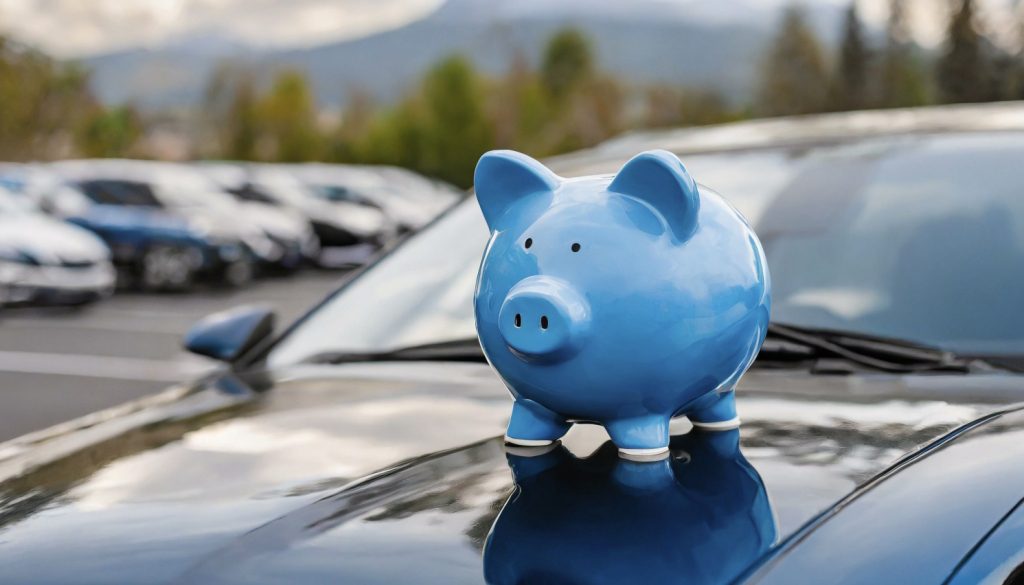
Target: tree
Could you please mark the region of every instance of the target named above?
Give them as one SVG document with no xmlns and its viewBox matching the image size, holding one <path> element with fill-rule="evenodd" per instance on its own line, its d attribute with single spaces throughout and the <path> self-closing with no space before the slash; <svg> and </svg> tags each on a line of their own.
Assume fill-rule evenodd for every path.
<svg viewBox="0 0 1024 585">
<path fill-rule="evenodd" d="M 913 47 L 907 25 L 904 0 L 890 0 L 886 36 L 886 43 L 881 55 L 877 92 L 873 99 L 878 107 L 910 107 L 923 105 L 929 102 L 928 81 L 919 61 L 912 52 Z"/>
<path fill-rule="evenodd" d="M 495 146 L 502 148 L 510 148 L 526 152 L 538 157 L 547 155 L 552 116 L 551 105 L 548 93 L 536 71 L 531 68 L 523 55 L 517 54 L 513 60 L 508 72 L 492 86 L 488 100 L 488 116 L 493 122 Z"/>
<path fill-rule="evenodd" d="M 843 28 L 843 34 L 839 52 L 839 60 L 829 98 L 829 109 L 840 111 L 863 109 L 868 106 L 868 73 L 870 54 L 863 37 L 863 28 L 857 13 L 855 2 L 851 2 L 846 12 Z"/>
<path fill-rule="evenodd" d="M 958 0 L 960 6 L 952 11 L 947 33 L 946 48 L 939 60 L 936 72 L 938 85 L 943 101 L 947 103 L 978 102 L 993 99 L 991 92 L 992 82 L 991 68 L 984 51 L 982 40 L 976 26 L 973 0 Z"/>
<path fill-rule="evenodd" d="M 201 115 L 205 121 L 209 136 L 203 136 L 200 155 L 233 160 L 256 160 L 259 135 L 259 114 L 257 110 L 258 98 L 254 73 L 246 67 L 228 62 L 219 65 L 211 76 L 204 93 Z"/>
<path fill-rule="evenodd" d="M 493 148 L 493 130 L 485 115 L 484 106 L 485 101 L 482 83 L 469 61 L 462 56 L 453 56 L 444 60 L 432 69 L 425 78 L 422 87 L 424 135 L 421 169 L 426 173 L 458 185 L 467 187 L 472 184 L 472 178 L 477 160 L 486 151 Z"/>
<path fill-rule="evenodd" d="M 124 157 L 130 154 L 144 131 L 138 112 L 130 105 L 110 109 L 96 108 L 85 121 L 76 136 L 76 144 L 80 152 L 87 157 Z"/>
<path fill-rule="evenodd" d="M 300 71 L 286 70 L 278 74 L 268 93 L 259 100 L 256 109 L 259 115 L 261 130 L 261 138 L 267 141 L 269 153 L 257 153 L 273 160 L 284 162 L 299 162 L 315 160 L 320 155 L 322 142 L 317 123 L 317 108 L 310 88 L 304 75 Z"/>
<path fill-rule="evenodd" d="M 364 91 L 357 89 L 349 92 L 348 101 L 341 115 L 341 119 L 331 137 L 329 158 L 337 162 L 360 162 L 365 155 L 360 150 L 359 144 L 363 137 L 367 135 L 371 128 L 376 114 L 377 108 L 371 95 Z"/>
<path fill-rule="evenodd" d="M 804 13 L 799 7 L 791 6 L 785 10 L 781 26 L 770 48 L 762 69 L 758 97 L 758 109 L 766 115 L 785 115 L 815 113 L 825 110 L 828 84 L 828 73 L 819 41 L 806 23 Z"/>
<path fill-rule="evenodd" d="M 71 155 L 75 129 L 81 124 L 83 116 L 99 106 L 88 88 L 88 74 L 79 67 L 57 63 L 45 55 L 31 48 L 0 37 L 0 159 L 13 160 L 43 159 Z"/>
<path fill-rule="evenodd" d="M 541 70 L 542 83 L 549 94 L 556 102 L 564 100 L 577 87 L 591 76 L 594 68 L 592 50 L 589 41 L 580 31 L 573 29 L 565 29 L 555 34 L 549 41 L 543 55 Z"/>
<path fill-rule="evenodd" d="M 364 162 L 400 165 L 466 188 L 472 184 L 473 171 L 480 156 L 494 145 L 493 128 L 485 113 L 485 97 L 483 83 L 467 59 L 456 55 L 443 60 L 429 71 L 417 89 L 391 110 L 377 115 L 369 125 L 366 135 L 356 146 Z"/>
</svg>

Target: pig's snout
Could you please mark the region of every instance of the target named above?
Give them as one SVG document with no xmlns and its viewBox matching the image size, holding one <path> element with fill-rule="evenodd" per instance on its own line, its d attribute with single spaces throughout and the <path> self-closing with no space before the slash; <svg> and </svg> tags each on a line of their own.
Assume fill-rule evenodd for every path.
<svg viewBox="0 0 1024 585">
<path fill-rule="evenodd" d="M 510 290 L 501 307 L 499 314 L 499 329 L 505 341 L 517 356 L 525 360 L 548 359 L 560 359 L 570 355 L 579 348 L 589 326 L 590 310 L 586 300 L 569 284 L 556 278 L 541 276 L 533 276 L 520 281 Z"/>
</svg>

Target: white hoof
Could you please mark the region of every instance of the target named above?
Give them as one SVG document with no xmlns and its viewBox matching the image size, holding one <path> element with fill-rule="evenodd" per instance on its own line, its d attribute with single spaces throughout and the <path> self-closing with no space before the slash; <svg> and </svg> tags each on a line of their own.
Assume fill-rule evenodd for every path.
<svg viewBox="0 0 1024 585">
<path fill-rule="evenodd" d="M 507 436 L 504 437 L 505 443 L 512 445 L 524 447 L 542 447 L 551 445 L 555 442 L 552 440 L 541 440 L 519 439 Z"/>
<path fill-rule="evenodd" d="M 713 422 L 703 422 L 691 421 L 694 427 L 710 430 L 722 431 L 735 429 L 740 427 L 741 422 L 739 418 L 737 417 L 729 420 Z"/>
<path fill-rule="evenodd" d="M 669 453 L 668 446 L 664 447 L 648 449 L 634 449 L 620 448 L 619 453 L 622 458 L 632 461 L 658 461 L 667 457 Z"/>
</svg>

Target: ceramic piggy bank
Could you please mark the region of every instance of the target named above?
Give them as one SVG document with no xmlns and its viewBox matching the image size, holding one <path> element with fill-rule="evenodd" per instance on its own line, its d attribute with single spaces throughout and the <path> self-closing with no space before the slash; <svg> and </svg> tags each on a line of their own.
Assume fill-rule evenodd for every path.
<svg viewBox="0 0 1024 585">
<path fill-rule="evenodd" d="M 616 175 L 562 179 L 530 157 L 511 151 L 487 152 L 478 163 L 475 176 L 476 195 L 491 234 L 479 272 L 474 300 L 477 330 L 484 352 L 512 393 L 515 402 L 506 435 L 507 443 L 537 447 L 559 439 L 575 421 L 602 424 L 621 452 L 629 456 L 654 456 L 668 451 L 670 418 L 686 414 L 695 426 L 727 430 L 738 425 L 732 389 L 756 356 L 765 336 L 770 306 L 769 275 L 760 242 L 742 216 L 716 193 L 698 186 L 675 155 L 664 151 L 649 151 L 632 158 Z"/>
</svg>

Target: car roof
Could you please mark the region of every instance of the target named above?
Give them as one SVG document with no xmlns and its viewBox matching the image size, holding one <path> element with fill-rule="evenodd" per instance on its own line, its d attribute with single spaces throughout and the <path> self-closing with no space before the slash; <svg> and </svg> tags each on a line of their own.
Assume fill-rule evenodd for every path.
<svg viewBox="0 0 1024 585">
<path fill-rule="evenodd" d="M 917 134 L 990 131 L 1024 131 L 1024 106 L 1019 101 L 976 105 L 954 105 L 917 108 L 877 110 L 759 119 L 710 126 L 629 132 L 590 148 L 546 159 L 549 166 L 557 172 L 574 175 L 616 168 L 638 152 L 653 149 L 665 149 L 680 155 L 836 144 L 864 138 Z"/>
</svg>

